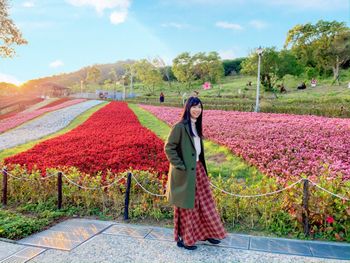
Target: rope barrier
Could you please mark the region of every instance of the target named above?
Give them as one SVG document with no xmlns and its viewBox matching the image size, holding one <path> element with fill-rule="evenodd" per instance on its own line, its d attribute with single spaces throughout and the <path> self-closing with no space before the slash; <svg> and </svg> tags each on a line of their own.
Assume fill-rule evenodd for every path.
<svg viewBox="0 0 350 263">
<path fill-rule="evenodd" d="M 118 180 L 116 180 L 110 184 L 105 186 L 99 187 L 85 187 L 78 184 L 70 179 L 63 173 L 61 174 L 66 178 L 68 182 L 82 189 L 89 190 L 96 190 L 105 188 L 109 188 L 110 187 L 118 182 Z M 123 177 L 119 179 L 125 178 L 126 177 Z"/>
<path fill-rule="evenodd" d="M 3 169 L 2 168 L 2 172 L 4 172 L 11 177 L 12 177 L 19 180 L 34 181 L 35 181 L 35 179 L 27 178 L 23 177 L 21 178 L 14 175 L 8 172 L 7 170 Z M 46 180 L 54 176 L 56 176 L 56 174 L 50 174 L 50 175 L 43 177 L 37 178 L 40 180 Z"/>
<path fill-rule="evenodd" d="M 162 197 L 167 196 L 164 194 L 162 195 L 153 193 L 144 188 L 138 181 L 134 175 L 133 177 L 133 173 L 131 177 L 135 180 L 137 185 L 138 185 L 145 191 L 150 194 L 155 196 Z"/>
<path fill-rule="evenodd" d="M 271 195 L 284 191 L 293 187 L 305 179 L 301 179 L 282 189 L 275 191 L 267 193 L 262 194 L 250 195 L 243 195 L 231 193 L 224 190 L 216 186 L 210 182 L 210 185 L 224 193 L 232 196 L 244 198 L 248 198 L 259 197 Z"/>
<path fill-rule="evenodd" d="M 337 194 L 333 193 L 326 189 L 320 186 L 312 181 L 308 179 L 307 179 L 310 183 L 322 190 L 328 193 L 329 194 L 339 198 L 346 201 L 350 201 L 350 199 L 343 196 L 341 196 Z"/>
<path fill-rule="evenodd" d="M 80 188 L 88 190 L 95 190 L 104 188 L 108 188 L 113 185 L 117 183 L 119 181 L 117 180 L 110 184 L 106 186 L 97 187 L 91 188 L 93 187 L 85 187 L 80 185 L 76 183 L 70 179 L 62 172 L 62 175 L 66 178 L 68 182 Z M 2 169 L 2 172 L 4 172 L 11 177 L 12 177 L 19 180 L 31 181 L 35 181 L 35 179 L 26 178 L 22 177 L 22 178 L 15 176 L 12 174 L 8 172 L 4 169 Z M 41 180 L 45 180 L 51 177 L 56 176 L 58 175 L 56 173 L 48 176 L 39 178 Z M 124 178 L 126 177 L 121 177 Z"/>
<path fill-rule="evenodd" d="M 252 198 L 273 195 L 289 189 L 300 183 L 302 181 L 307 180 L 315 186 L 321 190 L 326 192 L 331 195 L 346 201 L 350 201 L 350 199 L 346 197 L 333 193 L 317 184 L 312 181 L 311 180 L 302 178 L 303 179 L 301 179 L 286 187 L 272 192 L 262 194 L 248 195 L 242 195 L 229 192 L 228 192 L 223 189 L 222 189 L 210 182 L 210 185 L 215 188 L 226 194 L 237 197 L 244 198 Z M 70 179 L 62 172 L 62 175 L 66 178 L 68 182 L 82 189 L 89 190 L 96 190 L 110 187 L 118 182 L 118 180 L 116 180 L 110 184 L 105 186 L 97 187 L 85 187 L 78 184 Z M 148 190 L 138 181 L 134 175 L 132 175 L 132 177 L 136 182 L 136 184 L 140 186 L 144 191 L 151 195 L 160 197 L 164 197 L 167 195 L 163 194 L 163 195 L 153 193 Z M 4 172 L 8 175 L 14 178 L 19 180 L 34 181 L 35 179 L 24 178 L 20 178 L 16 176 L 15 176 L 4 169 L 2 169 L 2 172 Z M 40 180 L 45 180 L 57 175 L 58 174 L 51 174 L 45 177 L 41 177 Z M 126 178 L 124 177 L 123 177 L 119 179 Z"/>
</svg>

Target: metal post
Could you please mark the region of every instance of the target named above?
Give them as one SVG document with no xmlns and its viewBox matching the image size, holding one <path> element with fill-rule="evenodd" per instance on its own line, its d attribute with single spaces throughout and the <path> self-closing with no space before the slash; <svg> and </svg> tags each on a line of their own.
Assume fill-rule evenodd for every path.
<svg viewBox="0 0 350 263">
<path fill-rule="evenodd" d="M 260 81 L 260 71 L 261 57 L 261 53 L 258 53 L 258 67 L 257 84 L 257 90 L 256 99 L 255 112 L 259 112 L 259 97 Z"/>
<path fill-rule="evenodd" d="M 128 220 L 129 218 L 129 200 L 130 192 L 131 182 L 131 178 L 132 174 L 129 172 L 128 171 L 127 183 L 125 195 L 125 199 L 124 216 L 124 220 Z"/>
<path fill-rule="evenodd" d="M 58 191 L 58 209 L 61 209 L 62 207 L 62 172 L 58 172 L 57 185 L 58 189 L 57 187 Z"/>
<path fill-rule="evenodd" d="M 114 85 L 114 100 L 116 100 L 116 91 L 117 83 L 119 82 L 116 81 Z"/>
<path fill-rule="evenodd" d="M 130 80 L 131 78 L 130 83 L 130 93 L 133 98 L 133 73 L 131 73 Z"/>
<path fill-rule="evenodd" d="M 5 168 L 3 171 L 3 179 L 2 196 L 2 202 L 3 206 L 6 206 L 7 204 L 7 186 L 8 178 L 7 171 Z"/>
<path fill-rule="evenodd" d="M 308 179 L 304 179 L 303 187 L 303 191 L 302 210 L 302 219 L 304 231 L 305 236 L 309 236 L 310 235 L 309 218 L 309 211 L 308 207 L 309 197 L 309 183 Z"/>
</svg>

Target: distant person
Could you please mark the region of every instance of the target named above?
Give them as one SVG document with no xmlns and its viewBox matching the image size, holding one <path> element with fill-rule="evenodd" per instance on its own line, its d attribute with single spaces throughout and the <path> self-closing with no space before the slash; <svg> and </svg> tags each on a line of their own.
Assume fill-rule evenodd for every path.
<svg viewBox="0 0 350 263">
<path fill-rule="evenodd" d="M 195 245 L 197 241 L 207 241 L 212 244 L 219 244 L 221 239 L 225 238 L 227 234 L 224 228 L 219 215 L 217 211 L 211 190 L 204 155 L 202 127 L 202 118 L 203 108 L 202 103 L 198 97 L 189 97 L 185 105 L 182 116 L 179 122 L 175 124 L 172 128 L 165 145 L 165 152 L 170 164 L 166 195 L 170 204 L 174 206 L 174 238 L 177 242 L 177 246 L 189 250 L 193 250 L 197 248 Z"/>
<path fill-rule="evenodd" d="M 297 86 L 297 89 L 303 90 L 301 89 L 306 89 L 306 85 L 305 82 L 302 82 L 301 84 Z"/>
<path fill-rule="evenodd" d="M 159 99 L 160 103 L 164 103 L 165 96 L 164 95 L 162 91 L 160 94 L 160 95 Z"/>
<path fill-rule="evenodd" d="M 314 78 L 312 78 L 311 83 L 311 87 L 316 87 L 317 84 L 317 80 Z"/>
<path fill-rule="evenodd" d="M 278 85 L 280 86 L 280 93 L 287 93 L 287 91 L 284 85 L 285 84 Z"/>
</svg>

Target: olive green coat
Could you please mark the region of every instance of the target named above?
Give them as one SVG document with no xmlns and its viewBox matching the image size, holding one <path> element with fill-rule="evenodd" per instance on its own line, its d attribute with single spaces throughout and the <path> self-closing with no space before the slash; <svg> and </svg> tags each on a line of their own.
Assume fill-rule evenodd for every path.
<svg viewBox="0 0 350 263">
<path fill-rule="evenodd" d="M 168 176 L 166 196 L 170 204 L 174 205 L 181 208 L 188 208 L 186 209 L 194 208 L 196 177 L 196 152 L 193 139 L 190 133 L 189 126 L 187 121 L 181 121 L 173 126 L 165 145 L 165 152 L 170 163 L 169 175 Z M 201 140 L 201 152 L 199 159 L 202 163 L 207 172 L 204 156 L 204 149 L 202 139 Z"/>
</svg>

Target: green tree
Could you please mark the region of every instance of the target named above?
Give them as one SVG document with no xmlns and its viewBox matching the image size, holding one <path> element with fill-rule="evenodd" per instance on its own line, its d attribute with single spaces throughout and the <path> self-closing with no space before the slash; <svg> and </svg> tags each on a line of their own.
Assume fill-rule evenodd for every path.
<svg viewBox="0 0 350 263">
<path fill-rule="evenodd" d="M 285 43 L 286 48 L 290 47 L 292 51 L 305 66 L 312 67 L 316 67 L 325 71 L 332 69 L 334 80 L 337 80 L 339 76 L 339 67 L 349 59 L 350 49 L 349 43 L 350 29 L 344 22 L 331 21 L 331 22 L 321 20 L 314 24 L 309 23 L 302 25 L 297 25 L 289 30 Z"/>
<path fill-rule="evenodd" d="M 100 69 L 96 66 L 92 66 L 88 68 L 87 72 L 86 81 L 95 83 L 96 84 L 101 75 L 101 73 Z"/>
<path fill-rule="evenodd" d="M 288 74 L 293 75 L 299 75 L 302 73 L 303 69 L 298 62 L 295 56 L 291 52 L 287 50 L 283 50 L 278 52 L 275 47 L 270 48 L 265 48 L 261 60 L 261 68 L 260 79 L 261 83 L 266 91 L 276 91 L 276 87 L 277 82 L 282 80 L 284 76 Z M 254 52 L 252 52 L 249 57 L 242 62 L 242 68 L 241 72 L 246 74 L 255 75 L 257 74 L 258 62 L 258 55 Z"/>
<path fill-rule="evenodd" d="M 196 77 L 194 69 L 194 60 L 187 51 L 177 56 L 173 61 L 172 71 L 173 71 L 175 76 L 179 82 L 185 83 L 190 90 L 192 83 L 195 79 Z"/>
<path fill-rule="evenodd" d="M 208 81 L 209 81 L 214 84 L 220 81 L 224 74 L 224 68 L 220 57 L 218 53 L 216 52 L 210 52 L 206 55 L 205 53 L 201 52 L 199 53 L 198 53 L 193 56 L 194 66 L 194 70 L 196 74 L 203 82 Z"/>
<path fill-rule="evenodd" d="M 236 58 L 238 59 L 228 60 L 223 60 L 224 74 L 226 76 L 234 74 L 236 74 L 240 73 L 241 68 L 241 64 L 244 59 L 245 58 Z"/>
<path fill-rule="evenodd" d="M 150 96 L 155 94 L 155 88 L 156 86 L 161 84 L 162 82 L 162 77 L 158 68 L 154 66 L 154 65 L 145 59 L 136 62 L 133 67 L 135 68 L 137 78 L 143 83 L 144 87 Z"/>
<path fill-rule="evenodd" d="M 278 62 L 279 64 L 278 53 L 275 47 L 270 48 L 265 48 L 262 57 L 261 61 L 260 78 L 261 83 L 264 87 L 266 91 L 274 91 L 274 86 L 277 80 Z M 245 74 L 253 75 L 257 75 L 258 63 L 258 56 L 256 52 L 252 52 L 247 59 L 242 62 L 242 68 L 241 72 Z"/>
<path fill-rule="evenodd" d="M 22 33 L 20 31 L 9 16 L 8 11 L 9 6 L 8 5 L 8 1 L 6 0 L 0 0 L 0 56 L 5 58 L 8 57 L 12 57 L 15 55 L 15 51 L 13 45 L 20 45 L 27 44 L 27 41 L 22 37 Z"/>
<path fill-rule="evenodd" d="M 108 74 L 110 78 L 111 83 L 115 84 L 116 80 L 117 82 L 118 76 L 116 72 L 115 68 L 112 68 Z"/>
</svg>

